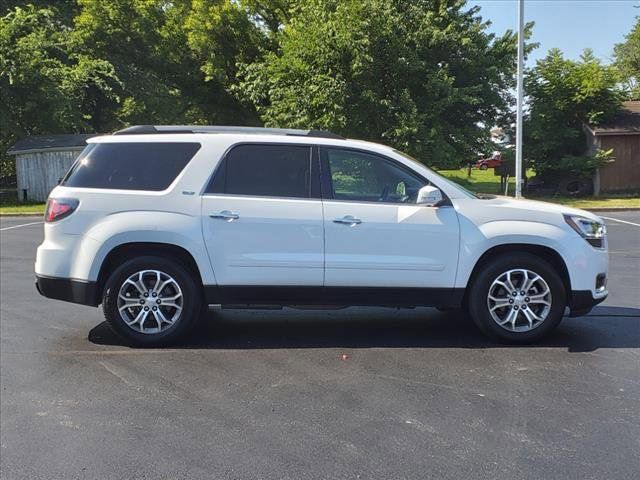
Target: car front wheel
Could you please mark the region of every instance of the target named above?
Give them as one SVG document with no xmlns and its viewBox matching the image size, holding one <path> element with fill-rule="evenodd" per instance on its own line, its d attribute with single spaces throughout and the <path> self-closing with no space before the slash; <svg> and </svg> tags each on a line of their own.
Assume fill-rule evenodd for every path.
<svg viewBox="0 0 640 480">
<path fill-rule="evenodd" d="M 179 263 L 163 258 L 150 256 L 132 259 L 125 262 L 110 275 L 105 287 L 103 299 L 103 310 L 105 318 L 116 333 L 126 340 L 136 345 L 145 346 L 166 345 L 175 343 L 191 329 L 198 319 L 202 306 L 200 290 L 189 271 Z"/>
<path fill-rule="evenodd" d="M 501 255 L 490 260 L 475 278 L 471 286 L 467 306 L 470 314 L 477 326 L 492 339 L 508 343 L 529 343 L 537 341 L 558 326 L 563 316 L 566 305 L 566 291 L 560 275 L 547 261 L 528 253 L 515 253 Z"/>
</svg>

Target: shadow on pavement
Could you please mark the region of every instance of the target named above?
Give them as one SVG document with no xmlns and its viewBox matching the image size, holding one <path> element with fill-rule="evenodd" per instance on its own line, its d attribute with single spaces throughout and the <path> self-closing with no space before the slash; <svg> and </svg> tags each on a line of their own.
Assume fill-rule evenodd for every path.
<svg viewBox="0 0 640 480">
<path fill-rule="evenodd" d="M 483 337 L 470 320 L 459 313 L 438 311 L 430 309 L 402 310 L 374 308 L 351 308 L 342 310 L 304 310 L 286 309 L 279 311 L 241 310 L 224 310 L 210 311 L 192 334 L 183 344 L 173 348 L 198 349 L 348 348 L 504 348 L 508 346 L 495 343 Z M 519 348 L 560 347 L 572 352 L 586 352 L 604 348 L 640 348 L 640 309 L 619 307 L 597 307 L 590 315 L 577 318 L 565 318 L 558 329 L 538 344 Z M 105 321 L 90 330 L 88 338 L 95 345 L 129 346 L 113 332 Z"/>
</svg>

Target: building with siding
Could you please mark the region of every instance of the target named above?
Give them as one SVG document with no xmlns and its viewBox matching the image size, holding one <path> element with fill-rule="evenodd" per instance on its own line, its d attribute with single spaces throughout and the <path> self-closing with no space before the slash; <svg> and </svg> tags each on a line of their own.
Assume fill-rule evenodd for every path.
<svg viewBox="0 0 640 480">
<path fill-rule="evenodd" d="M 60 135 L 51 135 L 31 136 L 20 140 L 7 151 L 9 155 L 14 155 L 16 160 L 16 172 L 17 196 L 19 201 L 45 201 L 49 193 L 58 183 L 60 178 L 64 176 L 86 144 L 86 140 L 98 134 L 62 134 Z"/>
<path fill-rule="evenodd" d="M 605 124 L 587 127 L 588 140 L 591 151 L 598 149 L 606 150 L 613 149 L 615 161 L 602 166 L 598 171 L 594 180 L 594 193 L 631 192 L 640 191 L 640 100 L 624 102 L 622 111 Z"/>
</svg>

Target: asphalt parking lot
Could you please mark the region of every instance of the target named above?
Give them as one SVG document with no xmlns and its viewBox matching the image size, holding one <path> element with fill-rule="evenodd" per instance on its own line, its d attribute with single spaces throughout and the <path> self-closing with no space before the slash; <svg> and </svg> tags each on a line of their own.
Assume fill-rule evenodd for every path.
<svg viewBox="0 0 640 480">
<path fill-rule="evenodd" d="M 0 218 L 0 476 L 4 479 L 38 478 L 127 479 L 221 478 L 238 479 L 402 479 L 446 478 L 547 479 L 636 479 L 640 468 L 640 212 L 601 212 L 602 216 L 624 221 L 606 220 L 610 237 L 610 298 L 587 317 L 567 319 L 545 343 L 529 347 L 506 347 L 487 342 L 464 317 L 430 310 L 348 309 L 337 311 L 213 311 L 185 347 L 170 349 L 132 349 L 122 345 L 103 322 L 101 310 L 40 298 L 33 285 L 33 260 L 43 229 L 38 218 Z"/>
</svg>

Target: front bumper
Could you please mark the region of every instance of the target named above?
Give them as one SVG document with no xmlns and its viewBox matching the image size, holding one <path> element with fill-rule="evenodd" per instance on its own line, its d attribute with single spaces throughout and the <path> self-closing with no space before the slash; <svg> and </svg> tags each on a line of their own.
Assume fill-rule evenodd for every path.
<svg viewBox="0 0 640 480">
<path fill-rule="evenodd" d="M 569 303 L 570 313 L 570 317 L 583 316 L 590 312 L 592 308 L 606 299 L 608 295 L 608 291 L 605 290 L 598 293 L 595 298 L 590 290 L 580 290 L 576 291 L 572 291 Z"/>
<path fill-rule="evenodd" d="M 98 294 L 96 282 L 66 278 L 36 275 L 35 285 L 39 293 L 45 297 L 80 304 L 91 306 L 97 306 L 100 302 Z"/>
</svg>

